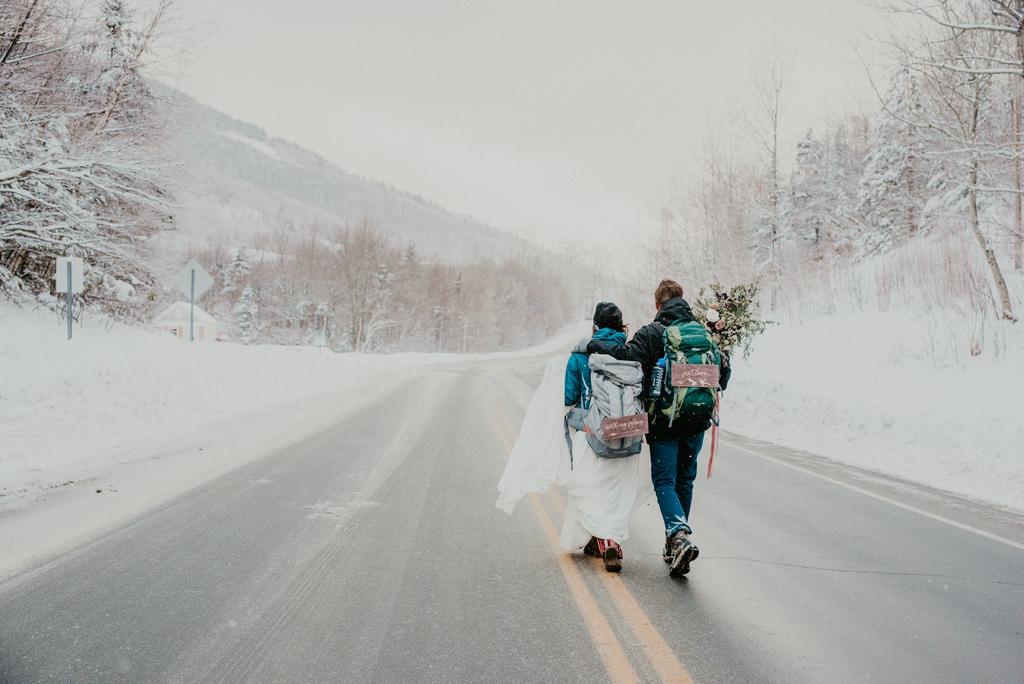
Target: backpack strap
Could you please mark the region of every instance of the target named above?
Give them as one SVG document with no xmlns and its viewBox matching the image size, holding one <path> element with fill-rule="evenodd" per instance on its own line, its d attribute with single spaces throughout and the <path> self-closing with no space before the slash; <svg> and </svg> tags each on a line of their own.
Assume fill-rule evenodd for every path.
<svg viewBox="0 0 1024 684">
<path fill-rule="evenodd" d="M 567 445 L 570 457 L 570 470 L 573 470 L 574 464 L 571 433 L 570 430 L 569 417 L 569 413 L 567 412 L 564 417 L 563 421 L 564 429 L 564 435 Z"/>
</svg>

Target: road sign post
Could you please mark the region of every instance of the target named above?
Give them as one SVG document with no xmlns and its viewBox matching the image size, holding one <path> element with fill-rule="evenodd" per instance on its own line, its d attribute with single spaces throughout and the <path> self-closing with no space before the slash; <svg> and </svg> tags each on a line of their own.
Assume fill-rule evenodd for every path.
<svg viewBox="0 0 1024 684">
<path fill-rule="evenodd" d="M 84 288 L 84 269 L 82 259 L 77 257 L 58 257 L 55 272 L 55 289 L 58 294 L 64 292 L 66 299 L 67 339 L 71 341 L 73 334 L 73 295 L 82 292 Z"/>
<path fill-rule="evenodd" d="M 174 283 L 179 290 L 189 298 L 189 342 L 194 341 L 194 316 L 195 300 L 203 295 L 213 284 L 213 279 L 197 261 L 192 258 L 175 277 Z"/>
</svg>

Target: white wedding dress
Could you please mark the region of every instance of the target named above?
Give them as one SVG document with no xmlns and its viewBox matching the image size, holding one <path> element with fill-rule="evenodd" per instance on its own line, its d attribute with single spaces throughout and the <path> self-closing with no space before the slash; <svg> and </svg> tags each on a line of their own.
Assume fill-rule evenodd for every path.
<svg viewBox="0 0 1024 684">
<path fill-rule="evenodd" d="M 650 476 L 650 459 L 647 445 L 637 456 L 613 459 L 598 457 L 588 445 L 585 432 L 573 432 L 571 460 L 562 422 L 565 414 L 563 386 L 567 356 L 551 359 L 547 366 L 543 381 L 531 400 L 519 435 L 498 485 L 499 495 L 496 506 L 510 514 L 521 498 L 530 493 L 546 493 L 552 484 L 562 487 L 568 496 L 561 534 L 561 546 L 567 550 L 579 550 L 594 536 L 621 542 L 628 538 L 630 516 L 654 494 Z"/>
</svg>

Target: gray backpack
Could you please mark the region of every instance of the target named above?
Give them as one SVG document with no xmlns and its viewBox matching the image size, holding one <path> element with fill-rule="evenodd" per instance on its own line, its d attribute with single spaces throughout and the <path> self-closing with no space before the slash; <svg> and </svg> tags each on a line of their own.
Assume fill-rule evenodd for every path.
<svg viewBox="0 0 1024 684">
<path fill-rule="evenodd" d="M 615 437 L 615 431 L 604 432 L 609 418 L 620 430 L 624 421 L 618 419 L 631 419 L 637 426 L 641 421 L 645 429 L 647 424 L 647 415 L 644 410 L 641 399 L 643 388 L 643 373 L 640 363 L 617 360 L 610 356 L 601 354 L 593 354 L 588 358 L 591 374 L 591 396 L 590 407 L 584 420 L 589 445 L 598 456 L 608 458 L 628 457 L 640 453 L 642 446 L 642 433 L 624 437 Z M 626 432 L 636 432 L 626 427 Z"/>
</svg>

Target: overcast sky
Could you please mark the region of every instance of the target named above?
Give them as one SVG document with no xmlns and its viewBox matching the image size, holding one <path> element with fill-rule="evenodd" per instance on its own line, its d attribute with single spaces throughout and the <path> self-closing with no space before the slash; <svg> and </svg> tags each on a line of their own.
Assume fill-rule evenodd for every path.
<svg viewBox="0 0 1024 684">
<path fill-rule="evenodd" d="M 750 103 L 752 69 L 773 43 L 782 42 L 790 55 L 784 123 L 791 139 L 812 123 L 866 95 L 865 80 L 848 43 L 876 14 L 856 0 L 612 1 L 352 0 L 178 0 L 176 30 L 187 32 L 187 61 L 165 65 L 176 85 L 207 104 L 316 151 L 356 174 L 375 177 L 496 225 L 549 244 L 591 238 L 616 248 L 653 220 L 675 178 L 699 156 L 702 136 L 716 122 Z"/>
</svg>

